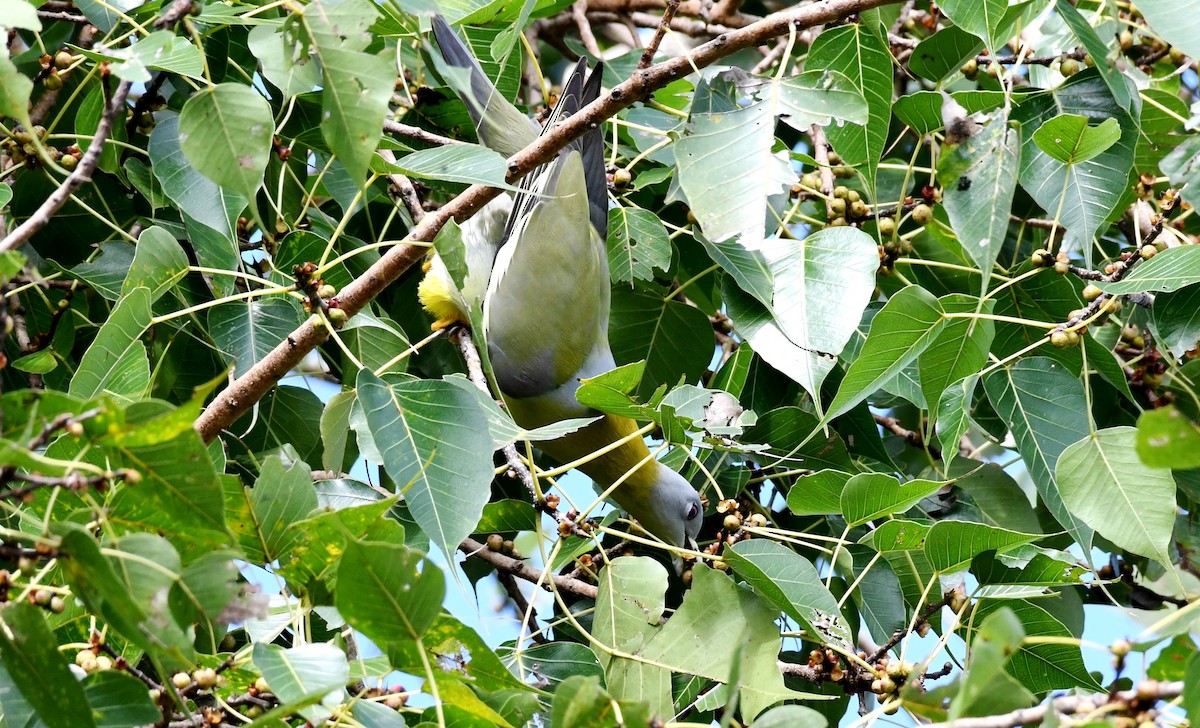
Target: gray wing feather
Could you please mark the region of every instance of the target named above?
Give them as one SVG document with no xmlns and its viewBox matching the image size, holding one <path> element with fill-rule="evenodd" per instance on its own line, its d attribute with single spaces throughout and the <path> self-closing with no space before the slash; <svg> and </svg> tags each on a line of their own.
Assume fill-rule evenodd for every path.
<svg viewBox="0 0 1200 728">
<path fill-rule="evenodd" d="M 538 126 L 522 113 L 497 90 L 474 57 L 471 51 L 441 15 L 434 15 L 433 20 L 433 31 L 442 57 L 450 67 L 469 71 L 468 89 L 452 83 L 470 114 L 481 142 L 486 146 L 508 157 L 523 149 L 537 137 Z"/>
</svg>

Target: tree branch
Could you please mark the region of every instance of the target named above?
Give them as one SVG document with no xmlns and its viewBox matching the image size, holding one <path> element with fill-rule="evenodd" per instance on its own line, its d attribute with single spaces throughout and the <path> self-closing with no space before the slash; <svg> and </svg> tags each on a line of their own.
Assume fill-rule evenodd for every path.
<svg viewBox="0 0 1200 728">
<path fill-rule="evenodd" d="M 899 0 L 830 0 L 781 11 L 743 28 L 717 37 L 695 48 L 688 56 L 675 58 L 643 70 L 635 71 L 633 76 L 561 123 L 509 160 L 507 179 L 510 183 L 551 158 L 569 142 L 667 84 L 736 51 L 762 43 L 794 27 L 798 30 L 833 21 Z M 251 369 L 221 392 L 197 419 L 195 427 L 207 443 L 261 399 L 285 375 L 328 336 L 328 331 L 305 322 Z M 358 312 L 425 254 L 426 246 L 399 244 L 389 250 L 363 274 L 339 293 L 341 306 L 350 316 Z M 465 220 L 498 194 L 500 189 L 475 184 L 437 211 L 427 215 L 407 236 L 409 242 L 429 242 L 449 219 Z"/>
<path fill-rule="evenodd" d="M 47 224 L 76 190 L 91 180 L 91 175 L 97 166 L 119 111 L 124 119 L 125 104 L 132 85 L 130 81 L 121 81 L 106 105 L 96 130 L 89 144 L 88 151 L 83 155 L 74 171 L 55 189 L 29 218 L 0 241 L 0 253 L 16 249 L 22 245 L 35 233 Z M 193 8 L 192 0 L 175 0 L 154 25 L 158 30 L 172 27 Z"/>
<path fill-rule="evenodd" d="M 76 190 L 91 180 L 91 176 L 98 164 L 106 142 L 110 134 L 118 111 L 124 112 L 126 100 L 132 84 L 128 81 L 122 81 L 117 87 L 107 105 L 87 151 L 82 157 L 75 169 L 44 201 L 32 215 L 0 241 L 0 253 L 17 249 L 35 233 L 47 224 Z"/>
<path fill-rule="evenodd" d="M 468 537 L 460 543 L 459 548 L 465 555 L 481 560 L 499 570 L 535 584 L 540 582 L 543 589 L 551 591 L 551 583 L 559 590 L 584 598 L 595 599 L 598 593 L 598 587 L 577 579 L 559 575 L 551 574 L 543 578 L 542 571 L 530 566 L 522 561 L 491 550 L 485 545 Z"/>
<path fill-rule="evenodd" d="M 1095 708 L 1095 696 L 1071 696 L 1059 698 L 1035 707 L 1023 709 L 1000 715 L 966 718 L 926 726 L 925 728 L 1014 728 L 1018 726 L 1040 724 L 1052 708 L 1055 713 L 1068 715 L 1078 712 L 1081 706 Z M 1142 700 L 1144 687 L 1134 690 L 1118 692 L 1111 696 L 1107 702 L 1122 702 L 1132 706 L 1140 702 L 1155 702 L 1159 700 L 1168 700 L 1178 697 L 1183 691 L 1183 682 L 1165 682 L 1155 684 L 1154 694 L 1149 701 Z"/>
<path fill-rule="evenodd" d="M 459 140 L 439 135 L 416 126 L 405 124 L 391 120 L 385 120 L 383 124 L 383 131 L 398 136 L 407 138 L 437 146 L 454 145 L 461 145 L 466 143 Z"/>
<path fill-rule="evenodd" d="M 681 0 L 667 0 L 661 20 L 650 43 L 646 47 L 638 63 L 637 68 L 642 69 L 648 68 L 652 63 L 655 55 L 664 37 L 666 32 L 680 5 Z"/>
</svg>

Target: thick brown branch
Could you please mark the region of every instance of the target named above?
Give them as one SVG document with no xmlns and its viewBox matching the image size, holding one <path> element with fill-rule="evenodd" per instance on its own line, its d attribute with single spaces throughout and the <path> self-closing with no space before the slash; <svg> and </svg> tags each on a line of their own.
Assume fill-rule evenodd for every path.
<svg viewBox="0 0 1200 728">
<path fill-rule="evenodd" d="M 694 49 L 687 57 L 679 57 L 633 73 L 632 77 L 584 108 L 509 160 L 507 181 L 512 182 L 551 157 L 572 140 L 665 85 L 738 50 L 757 45 L 794 27 L 799 30 L 892 3 L 898 0 L 831 0 L 783 10 L 737 31 L 721 35 Z M 325 328 L 314 328 L 306 322 L 245 374 L 220 393 L 196 421 L 196 428 L 207 443 L 269 392 L 274 385 L 329 335 Z M 350 316 L 360 310 L 425 254 L 425 246 L 400 244 L 388 250 L 375 264 L 339 294 L 340 305 Z M 409 242 L 429 242 L 449 219 L 464 220 L 500 193 L 498 189 L 476 184 L 437 211 L 427 215 L 408 235 Z"/>
</svg>

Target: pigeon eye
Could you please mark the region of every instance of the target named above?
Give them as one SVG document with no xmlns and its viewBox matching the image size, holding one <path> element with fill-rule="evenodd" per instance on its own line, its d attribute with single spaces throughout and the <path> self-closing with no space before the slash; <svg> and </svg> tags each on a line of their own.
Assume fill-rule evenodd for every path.
<svg viewBox="0 0 1200 728">
<path fill-rule="evenodd" d="M 698 504 L 693 503 L 689 505 L 688 511 L 686 516 L 686 520 L 691 521 L 695 519 L 699 515 L 700 509 Z"/>
</svg>

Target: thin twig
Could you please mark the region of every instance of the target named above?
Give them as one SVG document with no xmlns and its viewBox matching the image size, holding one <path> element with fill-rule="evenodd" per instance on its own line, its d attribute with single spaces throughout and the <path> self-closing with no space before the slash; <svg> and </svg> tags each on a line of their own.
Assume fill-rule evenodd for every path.
<svg viewBox="0 0 1200 728">
<path fill-rule="evenodd" d="M 834 176 L 829 164 L 829 147 L 823 129 L 818 125 L 814 124 L 810 129 L 810 136 L 813 146 L 814 157 L 819 164 L 818 170 L 821 182 L 821 192 L 825 196 L 826 210 L 828 216 L 831 220 L 834 215 L 831 207 L 834 187 Z"/>
<path fill-rule="evenodd" d="M 578 0 L 572 5 L 571 12 L 585 49 L 595 58 L 602 58 L 601 51 L 586 14 L 588 4 L 587 0 Z"/>
<path fill-rule="evenodd" d="M 517 611 L 523 618 L 528 615 L 529 625 L 533 628 L 530 633 L 531 639 L 538 644 L 548 644 L 549 641 L 537 624 L 536 615 L 531 608 L 529 603 L 521 591 L 514 575 L 507 572 L 497 572 L 497 580 L 502 585 Z"/>
<path fill-rule="evenodd" d="M 91 174 L 96 168 L 118 111 L 123 112 L 131 85 L 130 81 L 121 81 L 107 105 L 87 151 L 82 157 L 74 171 L 54 190 L 30 217 L 0 241 L 0 252 L 15 250 L 25 243 L 32 235 L 46 225 L 77 189 L 91 180 Z"/>
<path fill-rule="evenodd" d="M 416 126 L 405 124 L 391 120 L 385 120 L 383 124 L 383 131 L 394 135 L 411 139 L 436 146 L 457 145 L 463 145 L 465 142 L 436 134 Z"/>
<path fill-rule="evenodd" d="M 91 181 L 91 176 L 98 164 L 118 113 L 124 113 L 128 95 L 132 85 L 131 81 L 121 81 L 106 105 L 96 130 L 89 144 L 88 151 L 83 155 L 74 171 L 50 194 L 30 217 L 0 241 L 0 252 L 6 252 L 20 247 L 35 233 L 47 224 L 78 188 Z M 193 8 L 192 0 L 175 0 L 168 9 L 155 24 L 155 28 L 164 29 L 172 27 Z"/>
<path fill-rule="evenodd" d="M 418 193 L 408 177 L 399 173 L 392 173 L 387 175 L 387 179 L 391 182 L 392 187 L 407 209 L 414 223 L 420 223 L 425 215 Z M 398 162 L 391 150 L 380 150 L 379 155 L 387 162 L 394 165 Z"/>
<path fill-rule="evenodd" d="M 499 570 L 535 584 L 540 584 L 543 589 L 550 592 L 554 588 L 586 599 L 595 599 L 598 593 L 598 587 L 576 579 L 554 574 L 543 576 L 542 571 L 531 566 L 522 561 L 492 550 L 485 545 L 468 537 L 459 544 L 459 550 L 468 556 L 479 559 Z"/>
<path fill-rule="evenodd" d="M 637 65 L 638 69 L 648 68 L 652 63 L 655 55 L 664 37 L 666 32 L 680 5 L 681 0 L 667 0 L 661 19 L 650 42 L 646 47 Z"/>
<path fill-rule="evenodd" d="M 906 629 L 896 629 L 888 639 L 873 653 L 864 660 L 869 664 L 875 664 L 886 655 L 888 651 L 898 644 L 903 637 L 908 633 Z M 926 621 L 932 616 L 951 603 L 956 594 L 954 590 L 949 590 L 938 600 L 929 604 L 914 623 L 918 625 Z"/>
</svg>

